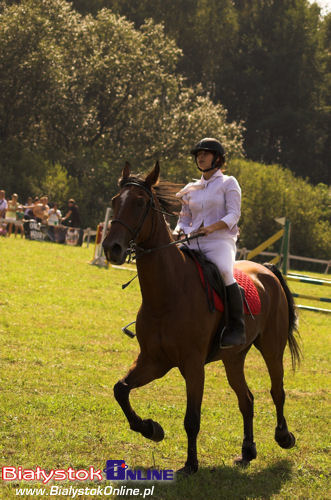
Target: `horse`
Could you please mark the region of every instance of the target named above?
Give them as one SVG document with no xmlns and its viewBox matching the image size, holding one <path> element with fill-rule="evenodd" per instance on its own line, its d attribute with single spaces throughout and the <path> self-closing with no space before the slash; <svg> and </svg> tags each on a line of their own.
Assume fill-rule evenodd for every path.
<svg viewBox="0 0 331 500">
<path fill-rule="evenodd" d="M 131 175 L 131 167 L 127 161 L 123 169 L 119 193 L 112 199 L 113 217 L 109 230 L 103 242 L 103 248 L 107 261 L 121 266 L 125 261 L 130 248 L 136 246 L 136 263 L 142 298 L 142 303 L 136 317 L 136 335 L 140 348 L 139 354 L 125 376 L 114 385 L 114 395 L 125 415 L 132 430 L 157 443 L 164 438 L 164 431 L 159 423 L 151 419 L 143 419 L 136 414 L 130 403 L 129 396 L 131 391 L 164 376 L 170 369 L 177 367 L 185 380 L 187 401 L 184 425 L 187 436 L 187 459 L 184 466 L 177 472 L 188 476 L 198 471 L 197 438 L 200 429 L 201 407 L 205 377 L 205 363 L 221 318 L 222 312 L 210 312 L 204 291 L 194 261 L 184 253 L 176 244 L 166 219 L 166 215 L 174 212 L 180 202 L 175 197 L 174 185 L 159 180 L 159 163 L 144 177 Z M 244 367 L 246 355 L 253 344 L 261 353 L 267 366 L 271 382 L 271 395 L 276 409 L 277 423 L 275 431 L 275 441 L 283 448 L 292 448 L 295 443 L 295 437 L 288 429 L 283 411 L 285 399 L 283 383 L 283 355 L 287 342 L 291 352 L 293 368 L 300 359 L 300 346 L 295 337 L 296 325 L 296 314 L 292 296 L 280 272 L 250 261 L 236 261 L 235 266 L 250 276 L 256 286 L 261 302 L 261 313 L 255 317 L 245 315 L 246 341 L 245 345 L 216 350 L 212 358 L 212 362 L 223 360 L 228 381 L 237 396 L 239 407 L 243 420 L 243 439 L 241 453 L 235 460 L 235 464 L 246 467 L 257 455 L 253 434 L 253 396 L 245 380 Z"/>
</svg>

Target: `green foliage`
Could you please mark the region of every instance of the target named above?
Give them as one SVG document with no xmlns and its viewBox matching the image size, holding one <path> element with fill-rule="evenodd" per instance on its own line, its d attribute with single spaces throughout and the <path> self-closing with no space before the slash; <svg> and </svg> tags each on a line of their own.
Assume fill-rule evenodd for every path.
<svg viewBox="0 0 331 500">
<path fill-rule="evenodd" d="M 0 96 L 1 150 L 6 152 L 7 156 L 1 155 L 0 167 L 3 172 L 8 172 L 8 161 L 12 168 L 13 175 L 4 176 L 4 189 L 14 190 L 17 177 L 13 157 L 29 154 L 40 159 L 40 168 L 46 164 L 43 175 L 37 176 L 33 186 L 50 181 L 44 179 L 49 166 L 58 163 L 66 169 L 69 176 L 77 181 L 79 187 L 78 202 L 83 201 L 92 222 L 99 217 L 114 190 L 124 161 L 128 158 L 142 170 L 157 158 L 176 159 L 183 156 L 200 135 L 213 134 L 221 138 L 230 155 L 241 155 L 243 125 L 227 121 L 227 111 L 220 105 L 215 106 L 208 97 L 202 95 L 200 88 L 189 88 L 175 70 L 181 52 L 174 42 L 165 35 L 163 27 L 148 20 L 137 30 L 132 23 L 106 9 L 98 11 L 96 17 L 79 15 L 65 0 L 24 0 L 18 4 L 5 7 L 0 11 L 0 71 Z M 34 175 L 21 164 L 21 179 Z M 22 187 L 24 192 L 32 188 L 30 184 Z M 16 150 L 11 154 L 13 143 Z"/>
<path fill-rule="evenodd" d="M 183 51 L 184 57 L 178 60 L 178 70 L 185 75 L 192 86 L 199 82 L 215 102 L 221 102 L 229 112 L 230 119 L 245 122 L 245 149 L 250 159 L 267 163 L 280 163 L 303 177 L 308 177 L 315 183 L 321 182 L 329 183 L 330 143 L 330 27 L 330 15 L 321 19 L 319 6 L 306 0 L 177 0 L 134 1 L 130 0 L 98 0 L 91 8 L 106 6 L 134 21 L 138 28 L 147 17 L 164 24 L 166 34 L 173 38 Z M 79 10 L 88 11 L 88 2 L 84 0 L 74 0 L 74 6 Z"/>
<path fill-rule="evenodd" d="M 276 165 L 268 166 L 242 160 L 235 160 L 230 163 L 228 174 L 233 175 L 238 179 L 242 189 L 242 213 L 240 225 L 241 231 L 239 246 L 253 249 L 281 228 L 273 219 L 286 216 L 291 221 L 291 246 L 290 250 L 292 254 L 325 259 L 329 259 L 331 251 L 331 230 L 330 223 L 331 217 L 328 187 L 323 184 L 313 186 L 301 178 L 297 178 L 288 170 Z M 275 248 L 279 251 L 279 242 L 275 244 Z"/>
</svg>

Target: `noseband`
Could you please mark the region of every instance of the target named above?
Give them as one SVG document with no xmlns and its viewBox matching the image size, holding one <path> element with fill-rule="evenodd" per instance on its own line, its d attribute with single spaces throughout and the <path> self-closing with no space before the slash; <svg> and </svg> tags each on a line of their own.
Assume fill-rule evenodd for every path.
<svg viewBox="0 0 331 500">
<path fill-rule="evenodd" d="M 132 247 L 135 239 L 136 239 L 142 228 L 150 209 L 155 207 L 155 204 L 152 191 L 148 187 L 143 184 L 136 181 L 128 181 L 124 183 L 123 187 L 130 186 L 135 186 L 140 188 L 144 190 L 149 196 L 149 200 L 147 204 L 144 212 L 142 216 L 136 229 L 133 229 L 127 224 L 120 219 L 113 219 L 111 223 L 119 223 L 127 229 L 131 233 L 132 237 L 129 243 L 130 247 Z M 151 231 L 153 233 L 153 227 Z"/>
</svg>

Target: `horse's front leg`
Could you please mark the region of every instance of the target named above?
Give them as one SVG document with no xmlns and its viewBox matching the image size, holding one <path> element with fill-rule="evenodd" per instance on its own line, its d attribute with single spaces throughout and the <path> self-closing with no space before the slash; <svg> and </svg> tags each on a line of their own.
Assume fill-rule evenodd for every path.
<svg viewBox="0 0 331 500">
<path fill-rule="evenodd" d="M 191 358 L 189 365 L 185 366 L 181 371 L 186 383 L 187 403 L 184 425 L 188 440 L 187 459 L 184 467 L 177 472 L 180 474 L 187 475 L 197 472 L 198 468 L 197 445 L 197 438 L 200 428 L 201 406 L 204 387 L 204 363 L 200 360 L 195 360 L 193 363 Z"/>
<path fill-rule="evenodd" d="M 171 366 L 161 364 L 159 360 L 157 362 L 146 357 L 144 357 L 141 352 L 125 377 L 115 384 L 114 389 L 114 394 L 117 401 L 121 407 L 129 423 L 131 429 L 142 434 L 145 437 L 154 441 L 161 441 L 164 437 L 164 432 L 162 427 L 156 422 L 150 419 L 143 420 L 135 413 L 131 406 L 129 399 L 130 390 L 145 385 L 157 378 L 164 376 L 169 370 Z"/>
</svg>

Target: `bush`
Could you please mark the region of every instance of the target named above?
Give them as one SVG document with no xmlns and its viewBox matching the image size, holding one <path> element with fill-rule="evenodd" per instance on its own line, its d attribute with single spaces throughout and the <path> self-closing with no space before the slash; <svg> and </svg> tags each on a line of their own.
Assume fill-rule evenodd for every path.
<svg viewBox="0 0 331 500">
<path fill-rule="evenodd" d="M 330 212 L 330 206 L 328 186 L 321 184 L 313 186 L 303 179 L 295 177 L 290 171 L 277 165 L 265 165 L 243 160 L 232 160 L 227 174 L 236 176 L 242 188 L 242 214 L 240 224 L 241 232 L 239 246 L 252 249 L 276 232 L 281 228 L 274 218 L 287 217 L 291 223 L 291 229 L 290 252 L 295 255 L 324 259 L 329 259 L 331 247 Z M 279 251 L 279 242 L 276 242 L 273 248 Z"/>
</svg>

